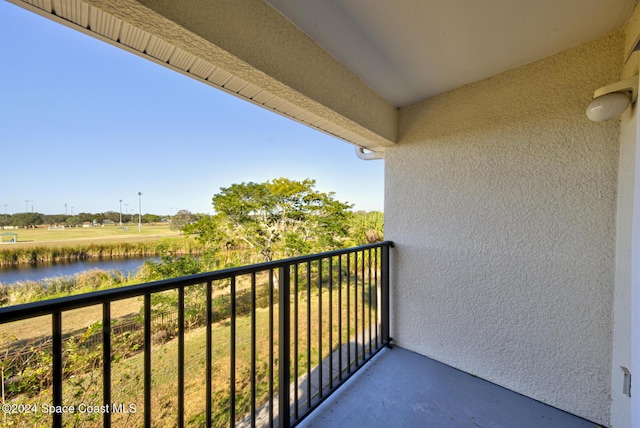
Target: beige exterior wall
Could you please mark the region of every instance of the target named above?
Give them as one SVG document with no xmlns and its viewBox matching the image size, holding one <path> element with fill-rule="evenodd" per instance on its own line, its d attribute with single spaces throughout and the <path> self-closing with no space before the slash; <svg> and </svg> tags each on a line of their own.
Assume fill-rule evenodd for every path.
<svg viewBox="0 0 640 428">
<path fill-rule="evenodd" d="M 599 423 L 610 424 L 613 295 L 615 274 L 616 204 L 620 122 L 590 123 L 584 111 L 595 89 L 619 79 L 622 68 L 624 35 L 616 34 L 400 110 L 399 145 L 386 151 L 385 237 L 395 242 L 392 301 L 392 335 L 398 344 L 518 392 Z"/>
</svg>

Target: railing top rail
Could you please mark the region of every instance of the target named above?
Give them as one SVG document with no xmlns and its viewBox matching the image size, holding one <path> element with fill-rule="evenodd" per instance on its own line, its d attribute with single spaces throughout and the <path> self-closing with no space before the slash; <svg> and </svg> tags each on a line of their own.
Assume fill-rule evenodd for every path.
<svg viewBox="0 0 640 428">
<path fill-rule="evenodd" d="M 243 266 L 210 272 L 133 285 L 70 296 L 0 308 L 0 324 L 26 319 L 103 303 L 116 301 L 191 285 L 200 284 L 246 274 L 285 267 L 363 250 L 382 247 L 393 247 L 393 242 L 389 241 L 337 250 L 292 258 Z"/>
</svg>

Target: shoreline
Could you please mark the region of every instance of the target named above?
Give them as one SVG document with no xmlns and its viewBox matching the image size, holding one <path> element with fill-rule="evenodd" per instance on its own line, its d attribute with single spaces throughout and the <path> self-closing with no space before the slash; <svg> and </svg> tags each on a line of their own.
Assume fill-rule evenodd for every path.
<svg viewBox="0 0 640 428">
<path fill-rule="evenodd" d="M 83 238 L 83 242 L 51 242 L 47 245 L 35 244 L 19 246 L 0 246 L 0 267 L 27 265 L 37 265 L 41 263 L 72 262 L 93 259 L 105 259 L 158 256 L 168 249 L 175 255 L 196 255 L 201 254 L 202 248 L 195 240 L 187 239 L 181 241 L 164 236 L 159 236 L 154 239 L 147 236 L 138 240 L 120 240 L 116 242 L 97 242 L 89 238 Z"/>
</svg>

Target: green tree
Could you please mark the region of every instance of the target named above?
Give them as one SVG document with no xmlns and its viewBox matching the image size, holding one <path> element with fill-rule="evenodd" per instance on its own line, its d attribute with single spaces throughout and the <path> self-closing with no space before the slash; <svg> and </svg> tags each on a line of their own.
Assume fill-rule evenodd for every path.
<svg viewBox="0 0 640 428">
<path fill-rule="evenodd" d="M 188 225 L 196 220 L 196 216 L 191 213 L 190 211 L 186 210 L 180 210 L 171 218 L 170 227 L 171 230 L 182 230 Z"/>
<path fill-rule="evenodd" d="M 30 227 L 42 224 L 43 220 L 42 218 L 42 214 L 38 213 L 28 212 L 23 213 L 19 213 L 15 214 L 11 217 L 11 225 L 15 226 L 24 227 Z"/>
<path fill-rule="evenodd" d="M 103 213 L 105 220 L 107 220 L 112 223 L 117 224 L 119 223 L 120 218 L 120 214 L 119 212 L 111 211 L 107 211 Z"/>
<path fill-rule="evenodd" d="M 203 265 L 199 260 L 190 255 L 177 256 L 174 251 L 171 250 L 167 244 L 162 244 L 158 247 L 160 260 L 158 261 L 146 261 L 142 268 L 138 272 L 138 277 L 148 281 L 159 280 L 201 273 Z M 206 299 L 205 288 L 201 286 L 186 287 L 185 294 L 186 317 L 188 323 L 196 322 L 202 315 L 202 311 L 193 309 L 200 307 Z M 151 300 L 152 309 L 155 313 L 170 312 L 174 311 L 177 306 L 178 298 L 177 290 L 170 290 L 163 293 L 152 293 Z"/>
<path fill-rule="evenodd" d="M 79 216 L 70 216 L 66 219 L 65 224 L 67 226 L 75 227 L 81 224 L 82 222 Z"/>
<path fill-rule="evenodd" d="M 168 245 L 163 243 L 159 245 L 158 249 L 160 261 L 156 261 L 150 260 L 145 262 L 143 271 L 144 279 L 151 281 L 190 275 L 201 272 L 202 266 L 195 257 L 188 255 L 178 256 L 170 249 Z"/>
<path fill-rule="evenodd" d="M 383 240 L 384 221 L 384 213 L 377 211 L 366 212 L 364 211 L 359 211 L 354 213 L 351 223 L 349 234 L 352 245 L 362 245 L 371 243 L 380 242 Z"/>
<path fill-rule="evenodd" d="M 43 218 L 43 224 L 47 224 L 51 225 L 60 224 L 64 223 L 66 219 L 68 216 L 64 214 L 51 214 L 47 215 L 43 215 L 42 220 Z"/>
<path fill-rule="evenodd" d="M 5 226 L 6 226 L 10 225 L 12 216 L 8 214 L 4 214 L 0 215 L 0 225 Z"/>
<path fill-rule="evenodd" d="M 212 200 L 215 216 L 206 216 L 184 228 L 185 233 L 197 234 L 202 242 L 210 244 L 217 248 L 223 248 L 231 246 L 246 246 L 252 249 L 267 262 L 282 256 L 289 257 L 316 251 L 322 251 L 341 247 L 348 232 L 351 205 L 334 199 L 334 193 L 325 193 L 315 190 L 315 180 L 294 181 L 282 177 L 263 183 L 246 183 L 234 184 L 221 190 Z"/>
<path fill-rule="evenodd" d="M 147 213 L 142 216 L 142 221 L 149 224 L 160 222 L 161 222 L 162 218 L 158 215 Z"/>
</svg>

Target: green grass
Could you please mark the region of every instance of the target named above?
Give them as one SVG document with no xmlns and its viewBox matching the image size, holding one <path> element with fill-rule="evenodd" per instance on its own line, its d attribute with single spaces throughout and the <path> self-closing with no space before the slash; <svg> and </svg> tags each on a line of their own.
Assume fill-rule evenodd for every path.
<svg viewBox="0 0 640 428">
<path fill-rule="evenodd" d="M 154 239 L 161 237 L 177 237 L 182 236 L 176 231 L 169 230 L 169 224 L 161 224 L 151 225 L 143 224 L 142 231 L 140 234 L 137 224 L 127 224 L 127 230 L 120 229 L 117 225 L 108 225 L 101 227 L 67 227 L 63 229 L 53 229 L 49 230 L 47 226 L 41 227 L 34 229 L 23 229 L 7 230 L 18 234 L 18 241 L 15 243 L 6 243 L 0 244 L 0 249 L 3 246 L 16 246 L 53 243 L 59 245 L 64 243 L 72 245 L 87 241 L 96 242 L 129 241 Z"/>
<path fill-rule="evenodd" d="M 57 236 L 61 240 L 38 241 L 38 234 L 54 233 L 50 238 L 55 237 L 56 231 L 27 231 L 34 234 L 34 240 L 13 244 L 6 244 L 0 245 L 0 265 L 35 264 L 44 262 L 67 261 L 72 261 L 90 258 L 134 257 L 159 255 L 161 246 L 167 247 L 176 254 L 191 254 L 198 253 L 202 250 L 202 246 L 195 238 L 181 235 L 174 234 L 165 227 L 145 231 L 140 235 L 110 227 L 105 230 L 96 231 L 91 229 L 72 231 L 68 234 Z M 84 234 L 83 238 L 76 238 L 80 234 Z M 98 232 L 102 232 L 104 236 L 100 237 Z"/>
<path fill-rule="evenodd" d="M 177 338 L 164 343 L 154 344 L 152 348 L 152 426 L 175 426 L 177 410 Z M 206 363 L 206 328 L 200 327 L 185 334 L 185 420 L 189 426 L 202 426 L 204 420 Z M 143 352 L 129 358 L 117 359 L 112 363 L 112 386 L 113 402 L 136 405 L 137 413 L 113 414 L 113 426 L 141 426 L 143 419 Z M 351 331 L 346 330 L 346 293 L 343 287 L 343 307 L 341 312 L 338 307 L 337 288 L 332 294 L 333 322 L 329 321 L 329 291 L 322 289 L 322 326 L 318 325 L 319 310 L 318 305 L 319 294 L 316 287 L 311 294 L 311 346 L 310 367 L 314 366 L 329 355 L 330 349 L 337 346 L 339 333 L 336 319 L 339 310 L 343 316 L 342 344 L 353 336 L 353 308 L 351 312 Z M 213 414 L 214 426 L 229 426 L 230 332 L 230 322 L 226 320 L 213 325 L 212 331 L 213 339 Z M 251 329 L 251 316 L 237 316 L 236 345 L 236 414 L 239 421 L 250 409 Z M 257 406 L 266 401 L 268 396 L 269 308 L 258 308 L 256 312 L 257 388 Z M 98 364 L 96 369 L 65 380 L 64 403 L 80 403 L 100 405 L 102 379 Z M 298 295 L 300 310 L 298 329 L 300 335 L 298 360 L 300 376 L 306 372 L 307 357 L 306 328 L 306 291 L 300 291 Z M 50 424 L 50 418 L 27 414 L 18 416 L 10 414 L 8 421 L 18 426 L 46 426 Z M 103 418 L 86 415 L 65 415 L 65 426 L 101 426 Z M 10 401 L 16 403 L 51 403 L 51 388 L 33 397 L 19 396 Z M 274 339 L 274 383 L 277 389 L 277 332 Z M 318 351 L 318 331 L 323 331 L 322 356 Z M 278 304 L 274 308 L 274 331 L 278 330 Z M 333 344 L 328 342 L 328 330 L 333 330 Z M 360 326 L 363 321 L 359 308 L 358 314 Z M 224 293 L 224 287 L 219 285 L 218 290 Z M 291 348 L 293 360 L 293 342 Z"/>
</svg>

